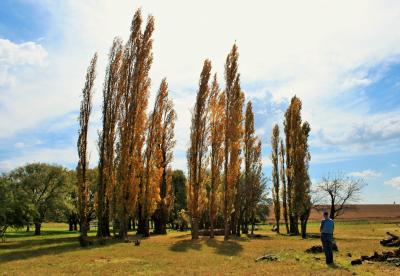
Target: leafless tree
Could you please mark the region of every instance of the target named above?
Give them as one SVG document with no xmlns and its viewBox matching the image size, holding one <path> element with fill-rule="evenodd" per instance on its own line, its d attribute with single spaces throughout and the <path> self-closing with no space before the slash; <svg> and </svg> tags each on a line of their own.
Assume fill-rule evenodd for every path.
<svg viewBox="0 0 400 276">
<path fill-rule="evenodd" d="M 328 198 L 330 205 L 330 218 L 333 219 L 343 214 L 344 212 L 344 207 L 347 203 L 358 201 L 360 193 L 365 184 L 364 180 L 361 178 L 357 178 L 345 175 L 343 172 L 338 172 L 336 173 L 330 173 L 326 176 L 322 178 L 321 182 L 317 186 L 317 190 Z"/>
</svg>

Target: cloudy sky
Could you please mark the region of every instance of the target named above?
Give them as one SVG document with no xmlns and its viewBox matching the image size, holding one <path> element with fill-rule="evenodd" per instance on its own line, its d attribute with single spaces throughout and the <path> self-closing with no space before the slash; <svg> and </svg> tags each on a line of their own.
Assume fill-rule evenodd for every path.
<svg viewBox="0 0 400 276">
<path fill-rule="evenodd" d="M 190 110 L 193 104 L 202 63 L 205 58 L 210 58 L 222 84 L 224 60 L 235 40 L 239 46 L 242 87 L 248 100 L 253 100 L 257 131 L 264 143 L 264 171 L 270 175 L 269 147 L 271 130 L 274 123 L 282 124 L 283 114 L 291 97 L 296 94 L 303 100 L 303 118 L 310 122 L 312 130 L 310 145 L 312 157 L 310 173 L 314 183 L 329 172 L 342 171 L 347 174 L 364 178 L 368 184 L 362 195 L 362 203 L 392 203 L 400 199 L 400 1 L 264 1 L 201 1 L 73 0 L 1 0 L 0 8 L 0 171 L 8 171 L 27 162 L 43 162 L 58 163 L 74 169 L 77 161 L 76 146 L 78 124 L 77 120 L 80 97 L 86 69 L 94 52 L 99 52 L 98 74 L 90 134 L 90 153 L 92 167 L 97 163 L 96 138 L 100 124 L 101 90 L 108 50 L 115 35 L 127 40 L 132 15 L 137 7 L 141 7 L 145 16 L 150 13 L 156 17 L 156 27 L 154 38 L 154 62 L 151 73 L 153 96 L 162 78 L 167 77 L 178 115 L 176 127 L 177 144 L 175 152 L 174 168 L 186 169 L 185 153 L 188 141 Z"/>
</svg>

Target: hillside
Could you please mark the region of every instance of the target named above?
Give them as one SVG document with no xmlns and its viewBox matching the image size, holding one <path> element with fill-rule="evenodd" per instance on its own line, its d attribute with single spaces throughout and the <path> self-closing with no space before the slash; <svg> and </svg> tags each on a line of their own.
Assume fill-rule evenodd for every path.
<svg viewBox="0 0 400 276">
<path fill-rule="evenodd" d="M 400 204 L 356 204 L 352 205 L 346 205 L 345 208 L 344 213 L 336 219 L 339 220 L 345 221 L 348 220 L 376 220 L 381 221 L 385 220 L 392 221 L 400 221 Z M 320 206 L 316 208 L 313 208 L 311 213 L 310 220 L 312 221 L 316 221 L 320 220 L 322 216 L 322 213 L 325 209 L 329 211 L 329 206 Z M 275 220 L 273 212 L 273 206 L 270 209 L 270 216 L 267 222 L 273 223 Z"/>
</svg>

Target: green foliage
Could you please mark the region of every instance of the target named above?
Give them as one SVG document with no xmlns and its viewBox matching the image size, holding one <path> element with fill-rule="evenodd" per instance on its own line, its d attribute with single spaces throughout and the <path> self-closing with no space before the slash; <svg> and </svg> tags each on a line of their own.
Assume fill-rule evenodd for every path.
<svg viewBox="0 0 400 276">
<path fill-rule="evenodd" d="M 0 178 L 0 237 L 2 237 L 7 229 L 7 228 L 11 227 L 16 228 L 20 228 L 24 226 L 29 220 L 30 215 L 31 211 L 31 207 L 28 203 L 27 199 L 27 195 L 23 193 L 17 189 L 17 185 L 11 181 L 8 175 L 1 175 Z"/>
<path fill-rule="evenodd" d="M 59 217 L 65 207 L 65 200 L 68 189 L 67 180 L 67 170 L 60 166 L 51 165 L 40 163 L 33 163 L 18 168 L 10 172 L 7 176 L 8 181 L 12 191 L 15 204 L 14 207 L 14 212 L 17 212 L 21 208 L 26 211 L 25 216 L 29 218 L 26 222 L 30 223 L 32 222 L 39 225 L 46 219 Z M 18 220 L 25 220 L 22 218 L 18 218 Z"/>
</svg>

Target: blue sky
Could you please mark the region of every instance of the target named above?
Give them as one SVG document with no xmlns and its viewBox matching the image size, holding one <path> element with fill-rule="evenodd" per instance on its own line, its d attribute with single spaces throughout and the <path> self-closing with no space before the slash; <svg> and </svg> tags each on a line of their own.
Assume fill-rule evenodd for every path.
<svg viewBox="0 0 400 276">
<path fill-rule="evenodd" d="M 364 177 L 368 185 L 362 192 L 362 203 L 392 203 L 400 200 L 400 31 L 400 4 L 393 1 L 312 1 L 300 4 L 286 1 L 255 1 L 250 5 L 244 1 L 230 1 L 230 13 L 225 13 L 227 1 L 182 2 L 107 0 L 92 1 L 6 0 L 0 2 L 0 117 L 0 171 L 7 171 L 25 163 L 38 161 L 62 164 L 71 168 L 75 168 L 78 108 L 85 70 L 94 51 L 99 51 L 98 75 L 89 146 L 92 166 L 97 162 L 96 138 L 100 123 L 101 89 L 108 50 L 114 36 L 118 35 L 126 39 L 132 14 L 137 7 L 142 6 L 144 14 L 151 13 L 156 17 L 154 48 L 154 62 L 152 70 L 152 97 L 162 78 L 167 77 L 178 115 L 176 127 L 177 142 L 174 164 L 176 168 L 186 169 L 185 151 L 187 144 L 190 115 L 202 62 L 206 58 L 210 58 L 222 84 L 224 58 L 235 40 L 239 44 L 240 68 L 243 89 L 247 100 L 253 100 L 257 132 L 263 140 L 264 173 L 270 174 L 269 145 L 271 130 L 275 123 L 282 124 L 283 114 L 291 97 L 296 94 L 303 100 L 303 118 L 310 122 L 312 130 L 310 141 L 312 159 L 309 172 L 315 184 L 327 173 L 341 171 L 347 174 Z"/>
</svg>

